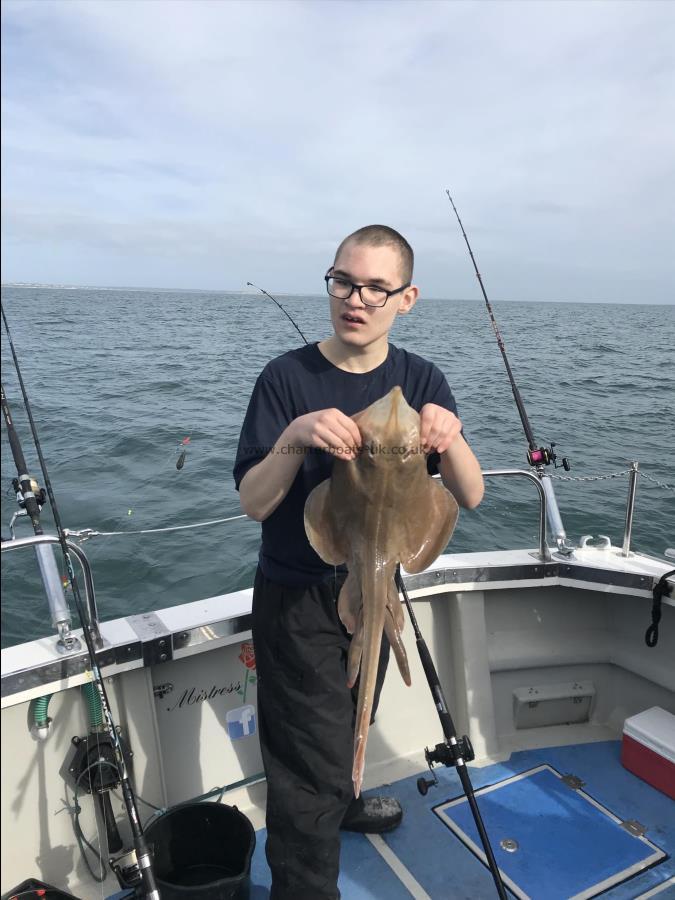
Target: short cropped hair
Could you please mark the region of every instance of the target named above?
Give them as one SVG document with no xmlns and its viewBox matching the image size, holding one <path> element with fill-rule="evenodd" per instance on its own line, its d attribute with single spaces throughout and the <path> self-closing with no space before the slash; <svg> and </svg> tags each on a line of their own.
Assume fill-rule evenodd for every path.
<svg viewBox="0 0 675 900">
<path fill-rule="evenodd" d="M 401 272 L 404 282 L 412 282 L 414 259 L 413 251 L 410 245 L 402 235 L 391 227 L 383 225 L 370 225 L 361 228 L 346 237 L 340 244 L 335 255 L 335 261 L 348 243 L 377 247 L 390 245 L 395 248 L 399 254 L 401 263 Z"/>
</svg>

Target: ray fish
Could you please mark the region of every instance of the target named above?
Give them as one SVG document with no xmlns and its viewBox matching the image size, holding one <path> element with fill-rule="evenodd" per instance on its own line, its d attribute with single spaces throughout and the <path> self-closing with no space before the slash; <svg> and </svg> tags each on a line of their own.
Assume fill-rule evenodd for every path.
<svg viewBox="0 0 675 900">
<path fill-rule="evenodd" d="M 366 746 L 373 702 L 383 629 L 389 641 L 405 684 L 411 685 L 407 656 L 401 635 L 405 618 L 394 579 L 399 562 L 408 573 L 418 573 L 432 564 L 450 540 L 458 515 L 458 506 L 452 494 L 429 476 L 420 443 L 420 415 L 407 404 L 400 387 L 394 387 L 387 395 L 352 417 L 362 436 L 362 449 L 354 460 L 336 458 L 330 478 L 318 485 L 308 496 L 304 512 L 305 529 L 312 546 L 323 560 L 332 565 L 347 564 L 348 574 L 338 598 L 338 614 L 352 638 L 347 665 L 347 683 L 350 688 L 359 680 L 352 777 L 355 796 L 359 796 L 363 778 Z"/>
</svg>

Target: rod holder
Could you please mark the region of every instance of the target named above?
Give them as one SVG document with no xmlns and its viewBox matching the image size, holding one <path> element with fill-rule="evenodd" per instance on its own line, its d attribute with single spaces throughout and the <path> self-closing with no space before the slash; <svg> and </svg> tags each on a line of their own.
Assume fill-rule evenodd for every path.
<svg viewBox="0 0 675 900">
<path fill-rule="evenodd" d="M 102 645 L 102 638 L 100 634 L 92 573 L 88 558 L 82 549 L 76 544 L 70 541 L 66 541 L 66 546 L 71 553 L 76 556 L 81 565 L 85 580 L 85 592 L 87 613 L 95 644 L 99 649 Z M 34 546 L 36 551 L 43 545 L 60 544 L 60 539 L 56 536 L 46 534 L 3 541 L 0 547 L 2 552 Z"/>
</svg>

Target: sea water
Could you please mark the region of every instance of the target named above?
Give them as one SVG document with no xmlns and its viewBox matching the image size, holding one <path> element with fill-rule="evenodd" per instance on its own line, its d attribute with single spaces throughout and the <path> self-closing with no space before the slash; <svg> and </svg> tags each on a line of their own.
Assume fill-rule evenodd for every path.
<svg viewBox="0 0 675 900">
<path fill-rule="evenodd" d="M 205 528 L 141 535 L 128 532 L 206 521 L 241 513 L 231 475 L 240 427 L 256 377 L 267 361 L 302 342 L 292 324 L 270 300 L 256 293 L 5 287 L 2 296 L 64 527 L 126 534 L 92 538 L 83 545 L 93 568 L 100 617 L 104 619 L 163 608 L 251 586 L 256 563 L 261 526 L 245 519 Z M 579 479 L 625 472 L 633 459 L 641 463 L 631 547 L 656 555 L 675 545 L 675 462 L 672 450 L 675 415 L 675 305 L 502 302 L 492 303 L 536 439 L 572 461 L 571 472 L 549 469 L 555 475 Z M 454 391 L 466 436 L 484 468 L 527 468 L 525 438 L 499 351 L 483 302 L 422 298 L 409 316 L 399 317 L 391 341 L 437 363 Z M 485 500 L 477 510 L 462 512 L 449 549 L 460 552 L 537 546 L 538 494 L 525 479 L 487 479 Z M 629 478 L 624 474 L 595 480 L 555 480 L 561 514 L 570 539 L 603 533 L 621 545 Z M 3 553 L 2 646 L 6 646 L 51 632 L 33 550 Z M 281 302 L 311 342 L 331 334 L 326 296 L 279 296 Z M 3 332 L 2 378 L 31 472 L 42 482 L 7 342 Z M 16 473 L 3 428 L 2 441 L 2 533 L 5 538 L 16 506 L 11 482 Z M 33 534 L 25 517 L 15 525 L 19 536 Z M 49 510 L 44 509 L 44 529 L 54 532 Z M 186 450 L 184 467 L 175 468 L 181 450 Z"/>
</svg>

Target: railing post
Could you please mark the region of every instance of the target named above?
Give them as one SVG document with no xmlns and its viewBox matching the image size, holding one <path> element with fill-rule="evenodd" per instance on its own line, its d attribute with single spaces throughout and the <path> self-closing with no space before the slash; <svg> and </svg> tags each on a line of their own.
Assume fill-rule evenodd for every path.
<svg viewBox="0 0 675 900">
<path fill-rule="evenodd" d="M 622 554 L 625 557 L 629 557 L 635 499 L 639 466 L 638 461 L 632 461 L 630 472 L 629 490 L 627 503 L 623 545 Z"/>
</svg>

